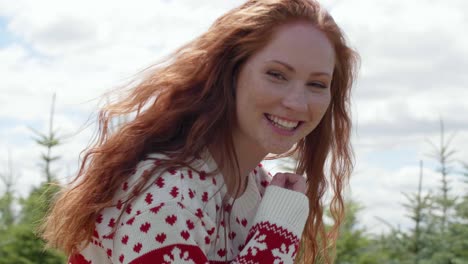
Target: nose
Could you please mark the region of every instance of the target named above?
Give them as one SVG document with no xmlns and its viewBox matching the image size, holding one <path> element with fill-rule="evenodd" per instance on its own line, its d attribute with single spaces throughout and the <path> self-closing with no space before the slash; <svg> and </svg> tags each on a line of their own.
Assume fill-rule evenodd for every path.
<svg viewBox="0 0 468 264">
<path fill-rule="evenodd" d="M 308 105 L 307 98 L 306 96 L 304 87 L 301 85 L 295 85 L 289 89 L 287 89 L 287 91 L 283 98 L 282 102 L 283 106 L 289 109 L 290 110 L 297 112 L 307 112 L 308 110 Z"/>
</svg>

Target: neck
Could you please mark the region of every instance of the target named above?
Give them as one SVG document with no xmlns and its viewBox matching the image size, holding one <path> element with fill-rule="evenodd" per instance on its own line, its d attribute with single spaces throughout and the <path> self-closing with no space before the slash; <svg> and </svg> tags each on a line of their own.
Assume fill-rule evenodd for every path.
<svg viewBox="0 0 468 264">
<path fill-rule="evenodd" d="M 255 145 L 245 140 L 240 140 L 241 137 L 234 136 L 235 153 L 237 157 L 239 167 L 239 171 L 235 172 L 231 167 L 235 168 L 235 164 L 231 165 L 228 162 L 235 162 L 230 160 L 225 160 L 223 165 L 220 170 L 224 178 L 228 192 L 228 195 L 235 198 L 243 194 L 248 182 L 248 175 L 264 158 L 269 153 L 255 148 Z M 213 158 L 217 164 L 221 164 L 223 155 L 220 150 L 212 145 L 209 150 Z M 237 177 L 237 185 L 235 179 Z M 240 192 L 236 192 L 239 188 Z"/>
</svg>

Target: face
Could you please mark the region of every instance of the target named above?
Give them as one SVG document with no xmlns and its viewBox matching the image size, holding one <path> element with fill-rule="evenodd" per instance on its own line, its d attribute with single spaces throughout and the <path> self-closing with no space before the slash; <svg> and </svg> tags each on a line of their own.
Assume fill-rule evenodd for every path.
<svg viewBox="0 0 468 264">
<path fill-rule="evenodd" d="M 236 102 L 237 124 L 236 128 L 233 132 L 235 144 L 248 146 L 249 151 L 259 152 L 265 155 L 269 153 L 280 154 L 289 150 L 301 139 L 315 129 L 324 115 L 330 103 L 331 97 L 330 87 L 335 63 L 335 57 L 333 48 L 326 35 L 307 22 L 298 22 L 278 27 L 272 39 L 265 47 L 248 59 L 239 72 L 236 90 Z"/>
</svg>

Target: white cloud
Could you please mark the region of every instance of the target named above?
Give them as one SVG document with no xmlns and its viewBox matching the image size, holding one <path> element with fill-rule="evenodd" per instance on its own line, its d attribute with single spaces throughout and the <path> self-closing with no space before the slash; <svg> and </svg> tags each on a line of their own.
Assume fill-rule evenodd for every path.
<svg viewBox="0 0 468 264">
<path fill-rule="evenodd" d="M 55 154 L 63 156 L 56 168 L 62 175 L 72 174 L 77 168 L 78 153 L 88 144 L 93 127 L 77 134 L 96 108 L 99 96 L 108 90 L 123 84 L 138 72 L 204 31 L 219 15 L 244 1 L 143 0 L 137 3 L 126 1 L 90 1 L 68 2 L 62 1 L 0 0 L 0 15 L 6 18 L 8 32 L 14 36 L 14 42 L 0 48 L 0 162 L 6 161 L 7 148 L 12 150 L 15 165 L 21 173 L 19 188 L 22 194 L 27 193 L 29 186 L 39 183 L 41 179 L 37 164 L 41 149 L 34 144 L 28 126 L 46 132 L 52 92 L 57 92 L 57 99 L 55 125 L 63 135 L 76 135 L 66 138 L 64 145 L 57 148 Z M 362 57 L 362 70 L 353 97 L 355 132 L 353 139 L 357 155 L 356 172 L 351 182 L 353 195 L 367 207 L 361 214 L 366 224 L 376 231 L 383 230 L 382 224 L 375 220 L 374 215 L 383 217 L 393 223 L 402 223 L 401 190 L 410 191 L 415 189 L 418 159 L 429 160 L 425 155 L 430 149 L 425 139 L 437 140 L 439 118 L 444 118 L 448 132 L 457 132 L 454 141 L 459 159 L 468 161 L 468 106 L 465 101 L 468 97 L 466 69 L 468 65 L 468 36 L 460 33 L 468 26 L 467 1 L 387 0 L 383 1 L 352 0 L 348 1 L 324 1 L 324 5 L 330 10 Z M 435 186 L 436 175 L 428 171 L 427 186 Z"/>
</svg>

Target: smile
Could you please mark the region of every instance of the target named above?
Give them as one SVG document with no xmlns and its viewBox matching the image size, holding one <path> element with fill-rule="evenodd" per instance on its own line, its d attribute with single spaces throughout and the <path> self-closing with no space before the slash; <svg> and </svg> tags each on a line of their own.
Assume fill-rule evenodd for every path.
<svg viewBox="0 0 468 264">
<path fill-rule="evenodd" d="M 302 122 L 303 121 L 297 121 L 289 120 L 273 115 L 269 114 L 265 114 L 265 116 L 271 124 L 281 129 L 292 131 L 296 129 Z"/>
</svg>

